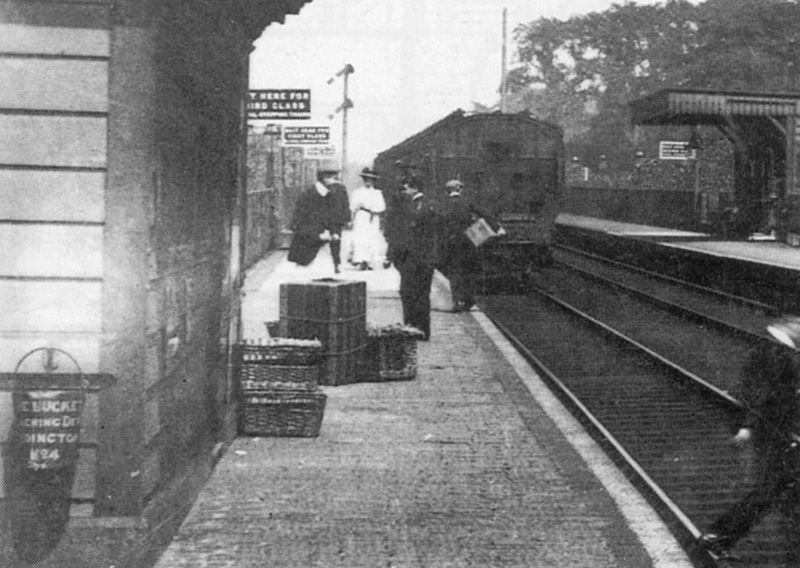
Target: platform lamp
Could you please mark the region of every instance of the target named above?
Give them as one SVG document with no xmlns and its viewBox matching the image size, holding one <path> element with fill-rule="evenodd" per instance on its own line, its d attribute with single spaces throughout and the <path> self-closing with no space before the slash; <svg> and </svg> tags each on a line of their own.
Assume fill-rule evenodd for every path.
<svg viewBox="0 0 800 568">
<path fill-rule="evenodd" d="M 642 150 L 637 150 L 634 155 L 635 159 L 635 182 L 637 186 L 641 184 L 641 169 L 643 164 L 643 160 L 645 155 Z"/>
<path fill-rule="evenodd" d="M 692 132 L 688 140 L 687 149 L 690 153 L 688 157 L 694 161 L 694 205 L 695 215 L 697 216 L 699 211 L 699 222 L 703 224 L 707 223 L 707 209 L 701 204 L 699 167 L 699 151 L 701 148 L 701 139 L 697 131 L 696 127 L 693 127 Z"/>
</svg>

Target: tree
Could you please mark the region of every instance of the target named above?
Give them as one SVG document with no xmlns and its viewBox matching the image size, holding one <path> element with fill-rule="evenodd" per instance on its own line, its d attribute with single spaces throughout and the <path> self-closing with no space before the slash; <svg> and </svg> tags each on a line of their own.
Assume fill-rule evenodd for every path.
<svg viewBox="0 0 800 568">
<path fill-rule="evenodd" d="M 796 1 L 778 0 L 709 0 L 704 3 L 699 20 L 698 46 L 686 73 L 686 82 L 698 87 L 738 90 L 789 91 L 798 89 L 797 69 L 799 52 L 796 45 L 800 42 L 800 6 Z"/>
<path fill-rule="evenodd" d="M 565 21 L 543 18 L 517 28 L 514 33 L 522 66 L 512 71 L 508 82 L 518 103 L 531 105 L 530 110 L 543 118 L 556 121 L 564 126 L 568 144 L 603 148 L 603 153 L 614 162 L 632 156 L 627 101 L 666 85 L 672 70 L 684 66 L 688 55 L 697 45 L 697 8 L 685 0 L 671 0 L 665 5 L 639 6 L 632 2 L 622 5 L 614 5 L 606 11 L 577 16 Z"/>
<path fill-rule="evenodd" d="M 797 70 L 800 65 L 800 6 L 796 0 L 709 0 L 696 6 L 685 0 L 668 0 L 665 4 L 641 6 L 631 2 L 613 6 L 606 11 L 577 16 L 565 21 L 542 18 L 518 27 L 514 33 L 521 65 L 509 73 L 508 83 L 515 110 L 528 110 L 545 119 L 555 121 L 564 127 L 570 152 L 579 150 L 588 155 L 606 154 L 611 162 L 623 167 L 632 159 L 633 151 L 628 104 L 632 100 L 666 87 L 687 87 L 741 90 L 792 90 L 800 87 Z"/>
</svg>

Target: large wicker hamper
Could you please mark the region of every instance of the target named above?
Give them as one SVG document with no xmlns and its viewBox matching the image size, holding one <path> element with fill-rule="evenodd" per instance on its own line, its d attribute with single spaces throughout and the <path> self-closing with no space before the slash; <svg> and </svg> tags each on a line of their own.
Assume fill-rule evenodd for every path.
<svg viewBox="0 0 800 568">
<path fill-rule="evenodd" d="M 388 326 L 368 329 L 369 347 L 366 355 L 377 360 L 371 366 L 377 370 L 373 374 L 375 380 L 386 381 L 415 379 L 417 372 L 417 340 L 425 336 L 422 331 L 413 327 L 397 324 Z"/>
<path fill-rule="evenodd" d="M 266 341 L 245 343 L 238 346 L 239 429 L 242 434 L 254 436 L 294 436 L 313 437 L 318 436 L 323 416 L 326 397 L 320 390 L 318 384 L 322 360 L 321 343 L 315 340 L 277 338 Z"/>
</svg>

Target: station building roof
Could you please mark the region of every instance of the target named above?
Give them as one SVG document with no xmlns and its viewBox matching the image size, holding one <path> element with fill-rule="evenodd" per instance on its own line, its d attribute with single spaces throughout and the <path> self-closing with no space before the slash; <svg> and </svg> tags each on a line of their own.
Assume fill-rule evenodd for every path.
<svg viewBox="0 0 800 568">
<path fill-rule="evenodd" d="M 800 94 L 691 89 L 675 88 L 661 90 L 655 93 L 633 101 L 630 105 L 634 124 L 686 124 L 713 123 L 726 117 L 739 116 L 759 116 L 780 117 L 800 115 Z"/>
<path fill-rule="evenodd" d="M 259 37 L 266 27 L 275 22 L 283 24 L 286 16 L 298 14 L 301 8 L 312 0 L 233 0 L 225 3 L 231 4 L 231 13 L 236 15 L 240 23 L 245 26 L 250 36 L 254 39 Z"/>
</svg>

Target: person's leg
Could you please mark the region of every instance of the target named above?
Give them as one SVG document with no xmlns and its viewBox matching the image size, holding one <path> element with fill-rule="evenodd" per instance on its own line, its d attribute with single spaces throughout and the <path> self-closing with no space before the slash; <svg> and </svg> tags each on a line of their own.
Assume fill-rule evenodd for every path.
<svg viewBox="0 0 800 568">
<path fill-rule="evenodd" d="M 713 549 L 720 551 L 728 550 L 734 547 L 736 543 L 748 533 L 756 522 L 761 519 L 771 506 L 771 495 L 766 487 L 760 487 L 745 496 L 743 500 L 733 506 L 713 523 L 703 537 L 704 541 Z"/>
<path fill-rule="evenodd" d="M 465 307 L 468 310 L 476 304 L 475 295 L 478 288 L 477 282 L 482 270 L 480 258 L 477 249 L 471 248 L 466 251 L 464 278 L 464 295 Z"/>
<path fill-rule="evenodd" d="M 406 280 L 407 284 L 404 289 L 404 295 L 401 291 L 401 297 L 405 296 L 404 305 L 408 306 L 407 316 L 403 322 L 422 331 L 427 340 L 430 335 L 430 287 L 432 280 L 432 271 L 424 264 L 415 260 L 406 262 L 404 266 L 401 281 L 402 289 L 402 280 Z M 426 277 L 430 270 L 430 277 Z"/>
<path fill-rule="evenodd" d="M 453 307 L 453 312 L 459 312 L 469 308 L 466 305 L 468 299 L 466 279 L 465 275 L 459 266 L 455 265 L 450 271 L 449 278 Z"/>
<path fill-rule="evenodd" d="M 337 274 L 340 270 L 339 268 L 341 261 L 341 241 L 339 237 L 330 241 L 330 248 L 331 254 L 333 261 L 334 266 L 334 270 Z"/>
<path fill-rule="evenodd" d="M 758 487 L 749 493 L 714 522 L 702 537 L 702 542 L 715 552 L 724 552 L 734 547 L 736 543 L 748 533 L 751 529 L 778 501 L 783 490 L 782 471 L 778 456 L 774 448 L 759 448 L 757 451 L 760 481 Z"/>
<path fill-rule="evenodd" d="M 416 327 L 424 333 L 424 340 L 429 340 L 431 333 L 431 305 L 430 298 L 434 269 L 432 265 L 424 264 L 419 266 L 418 281 L 418 299 L 416 319 L 417 323 Z"/>
<path fill-rule="evenodd" d="M 403 314 L 403 323 L 407 325 L 412 325 L 411 322 L 413 315 L 412 309 L 413 307 L 414 292 L 412 282 L 413 279 L 410 273 L 408 263 L 404 262 L 397 266 L 400 276 L 400 296 Z"/>
</svg>

